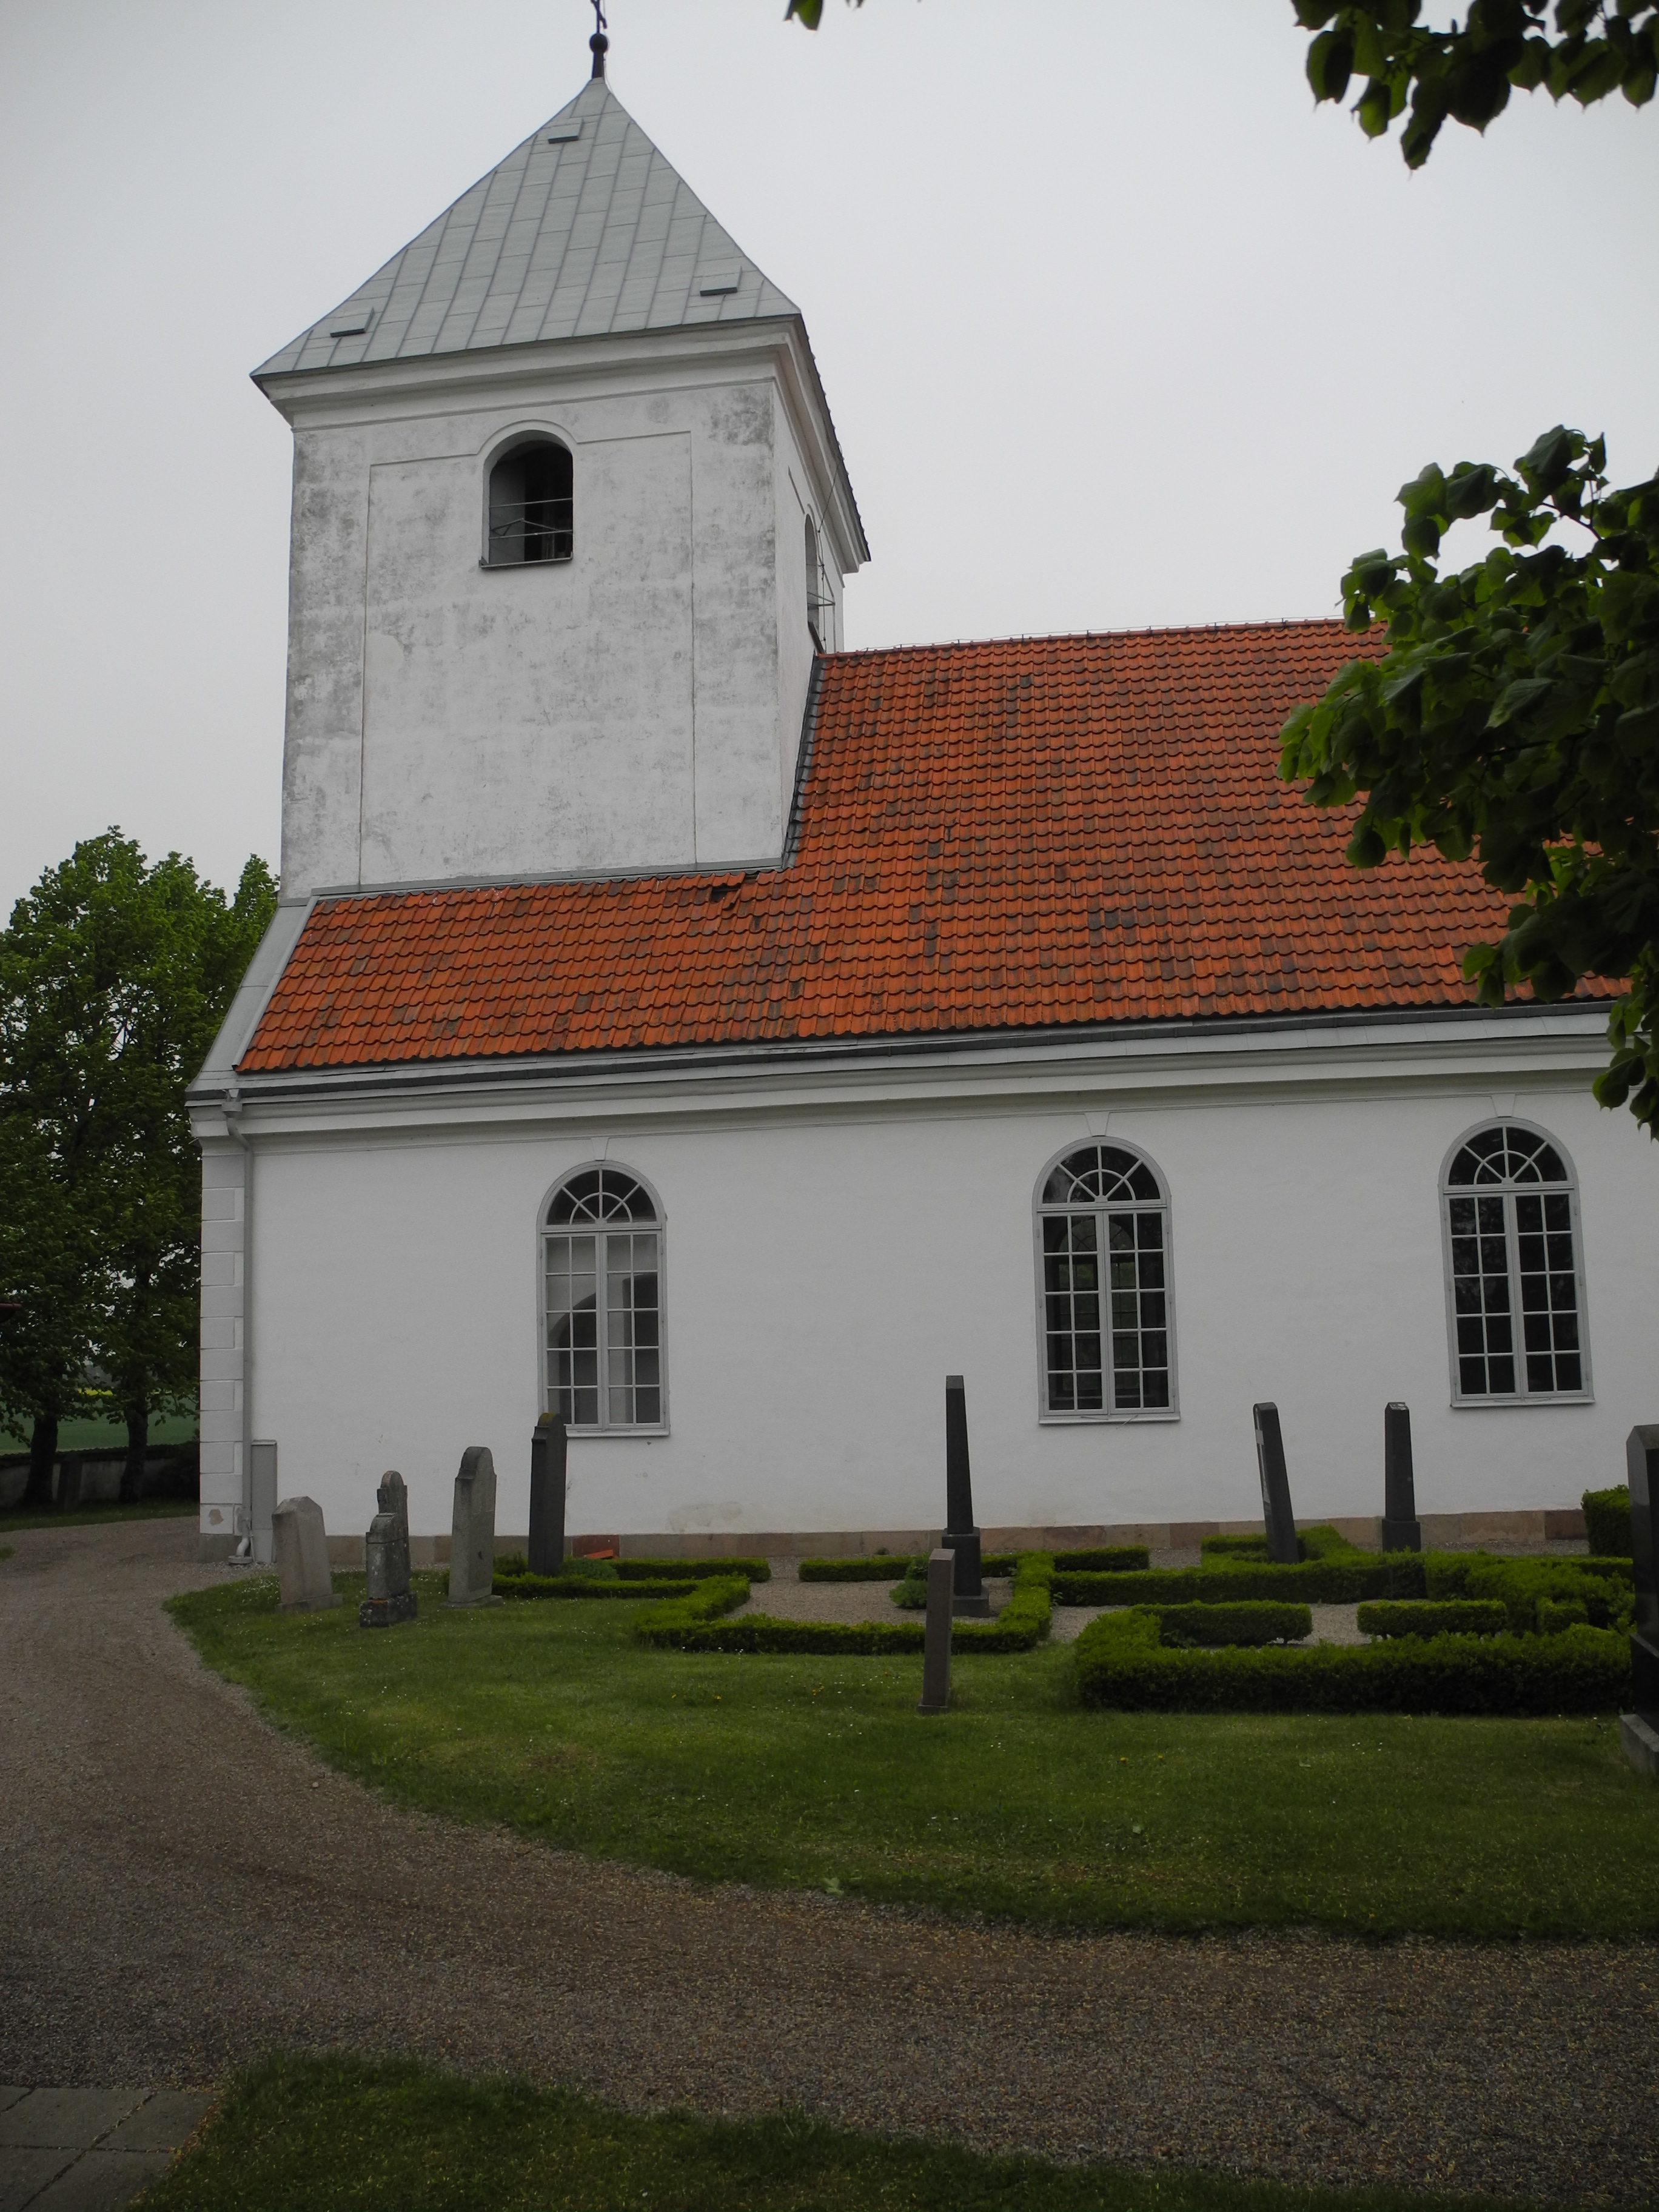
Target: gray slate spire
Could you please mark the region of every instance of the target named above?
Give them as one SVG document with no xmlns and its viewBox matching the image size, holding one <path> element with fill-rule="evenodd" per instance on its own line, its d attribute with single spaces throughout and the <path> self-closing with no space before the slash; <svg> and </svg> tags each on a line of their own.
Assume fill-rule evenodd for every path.
<svg viewBox="0 0 1659 2212">
<path fill-rule="evenodd" d="M 622 106 L 603 78 L 596 78 L 337 308 L 262 364 L 254 376 L 461 352 L 526 343 L 799 316 L 797 307 L 750 262 Z"/>
</svg>

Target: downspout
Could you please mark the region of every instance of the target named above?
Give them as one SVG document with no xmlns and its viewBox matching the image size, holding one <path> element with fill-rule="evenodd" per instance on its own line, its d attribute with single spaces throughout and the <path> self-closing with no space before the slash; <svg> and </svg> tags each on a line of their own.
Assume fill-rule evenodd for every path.
<svg viewBox="0 0 1659 2212">
<path fill-rule="evenodd" d="M 234 1563 L 252 1564 L 252 1540 L 251 1480 L 252 1389 L 253 1360 L 252 1339 L 252 1249 L 253 1152 L 240 1125 L 242 1105 L 239 1086 L 233 1074 L 222 1110 L 226 1133 L 240 1146 L 244 1156 L 242 1355 L 243 1358 L 240 1476 L 243 1496 L 239 1516 L 244 1526 L 230 1557 Z"/>
</svg>

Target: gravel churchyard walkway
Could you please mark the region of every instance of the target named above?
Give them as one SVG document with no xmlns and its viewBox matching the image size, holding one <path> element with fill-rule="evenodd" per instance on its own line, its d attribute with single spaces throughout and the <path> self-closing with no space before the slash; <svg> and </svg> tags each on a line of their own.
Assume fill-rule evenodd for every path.
<svg viewBox="0 0 1659 2212">
<path fill-rule="evenodd" d="M 1648 2088 L 1659 2053 L 1659 1955 L 1651 1946 L 1363 1944 L 1284 1935 L 1201 1939 L 1054 1935 L 978 1926 L 806 1894 L 767 1895 L 632 1871 L 393 1809 L 264 1725 L 244 1696 L 204 1670 L 161 1607 L 167 1594 L 228 1571 L 196 1565 L 188 1522 L 21 1532 L 0 1572 L 0 1859 L 7 1871 L 0 1961 L 0 2082 L 199 2089 L 266 2050 L 340 2046 L 564 2081 L 635 2110 L 683 2102 L 708 2114 L 753 2112 L 787 2100 L 832 2121 L 1068 2158 L 1206 2165 L 1310 2181 L 1374 2180 L 1614 2203 L 1659 2194 Z"/>
</svg>

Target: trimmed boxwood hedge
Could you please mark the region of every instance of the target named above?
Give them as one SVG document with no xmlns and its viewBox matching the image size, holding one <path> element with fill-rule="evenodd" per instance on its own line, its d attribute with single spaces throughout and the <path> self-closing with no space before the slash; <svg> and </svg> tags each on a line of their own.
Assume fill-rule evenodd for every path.
<svg viewBox="0 0 1659 2212">
<path fill-rule="evenodd" d="M 1485 1636 L 1502 1633 L 1509 1626 L 1506 1608 L 1498 1600 L 1384 1601 L 1360 1604 L 1356 1619 L 1361 1633 L 1384 1638 L 1426 1637 L 1444 1634 Z"/>
<path fill-rule="evenodd" d="M 1630 1700 L 1631 1680 L 1628 1638 L 1582 1625 L 1550 1637 L 1459 1636 L 1397 1639 L 1357 1646 L 1272 1647 L 1208 1651 L 1167 1649 L 1160 1640 L 1157 1615 L 1138 1609 L 1104 1616 L 1089 1626 L 1073 1646 L 1076 1689 L 1084 1705 L 1116 1710 L 1318 1711 L 1390 1711 L 1419 1713 L 1556 1714 L 1617 1711 Z"/>
<path fill-rule="evenodd" d="M 1634 1554 L 1628 1485 L 1620 1485 L 1606 1489 L 1583 1492 L 1582 1501 L 1590 1553 L 1608 1556 L 1616 1555 L 1628 1558 Z"/>
<path fill-rule="evenodd" d="M 1498 1601 L 1504 1607 L 1510 1628 L 1517 1634 L 1539 1633 L 1545 1626 L 1544 1608 L 1565 1604 L 1583 1608 L 1577 1616 L 1554 1616 L 1554 1625 L 1560 1626 L 1564 1618 L 1584 1618 L 1598 1627 L 1629 1627 L 1633 1615 L 1633 1564 L 1620 1559 L 1529 1558 L 1504 1559 L 1477 1554 L 1427 1554 L 1425 1567 L 1428 1595 L 1434 1599 L 1455 1596 Z"/>
<path fill-rule="evenodd" d="M 499 1565 L 492 1579 L 492 1593 L 497 1596 L 514 1600 L 591 1601 L 632 1599 L 661 1599 L 690 1595 L 700 1587 L 699 1581 L 688 1576 L 628 1580 L 571 1576 L 541 1577 L 528 1573 L 503 1572 Z M 741 1585 L 746 1593 L 748 1583 L 744 1579 Z"/>
<path fill-rule="evenodd" d="M 1284 1602 L 1249 1601 L 1225 1604 L 1189 1604 L 1146 1609 L 1158 1617 L 1164 1644 L 1180 1647 L 1262 1646 L 1272 1643 L 1299 1641 L 1312 1633 L 1311 1614 L 1307 1606 Z"/>
<path fill-rule="evenodd" d="M 1056 1569 L 1091 1571 L 1132 1571 L 1150 1567 L 1150 1551 L 1144 1545 L 1119 1545 L 1061 1551 L 1054 1555 Z"/>
<path fill-rule="evenodd" d="M 709 1556 L 706 1558 L 679 1559 L 647 1557 L 623 1558 L 611 1563 L 623 1581 L 645 1581 L 662 1579 L 709 1579 L 740 1575 L 751 1583 L 769 1582 L 772 1577 L 769 1562 L 762 1558 Z"/>
<path fill-rule="evenodd" d="M 784 1652 L 877 1656 L 922 1650 L 926 1631 L 921 1622 L 841 1624 L 787 1620 L 757 1613 L 733 1620 L 718 1617 L 742 1605 L 747 1585 L 706 1583 L 689 1598 L 669 1601 L 643 1616 L 635 1627 L 640 1640 L 663 1648 L 702 1651 Z M 1048 1634 L 1050 1624 L 1051 1556 L 1031 1553 L 1016 1561 L 1011 1601 L 996 1620 L 987 1622 L 957 1620 L 951 1628 L 953 1652 L 1003 1653 L 1029 1650 Z M 729 1588 L 739 1594 L 718 1606 L 708 1594 Z"/>
<path fill-rule="evenodd" d="M 1218 1604 L 1243 1600 L 1280 1600 L 1307 1604 L 1358 1602 L 1373 1597 L 1425 1595 L 1423 1561 L 1418 1553 L 1368 1554 L 1355 1553 L 1352 1559 L 1313 1559 L 1293 1565 L 1245 1560 L 1231 1565 L 1101 1574 L 1057 1570 L 1054 1594 L 1057 1603 L 1083 1606 L 1133 1606 L 1149 1602 Z"/>
</svg>

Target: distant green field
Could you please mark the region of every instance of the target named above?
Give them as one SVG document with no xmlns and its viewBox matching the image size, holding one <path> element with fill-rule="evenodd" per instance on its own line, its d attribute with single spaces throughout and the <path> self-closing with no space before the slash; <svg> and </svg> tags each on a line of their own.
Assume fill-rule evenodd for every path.
<svg viewBox="0 0 1659 2212">
<path fill-rule="evenodd" d="M 100 1419 L 65 1419 L 59 1425 L 58 1452 L 124 1448 L 127 1440 L 125 1422 Z M 193 1412 L 155 1418 L 149 1425 L 149 1438 L 151 1447 L 195 1441 L 198 1429 L 198 1415 Z M 29 1449 L 29 1437 L 0 1430 L 0 1455 L 25 1452 Z"/>
</svg>

